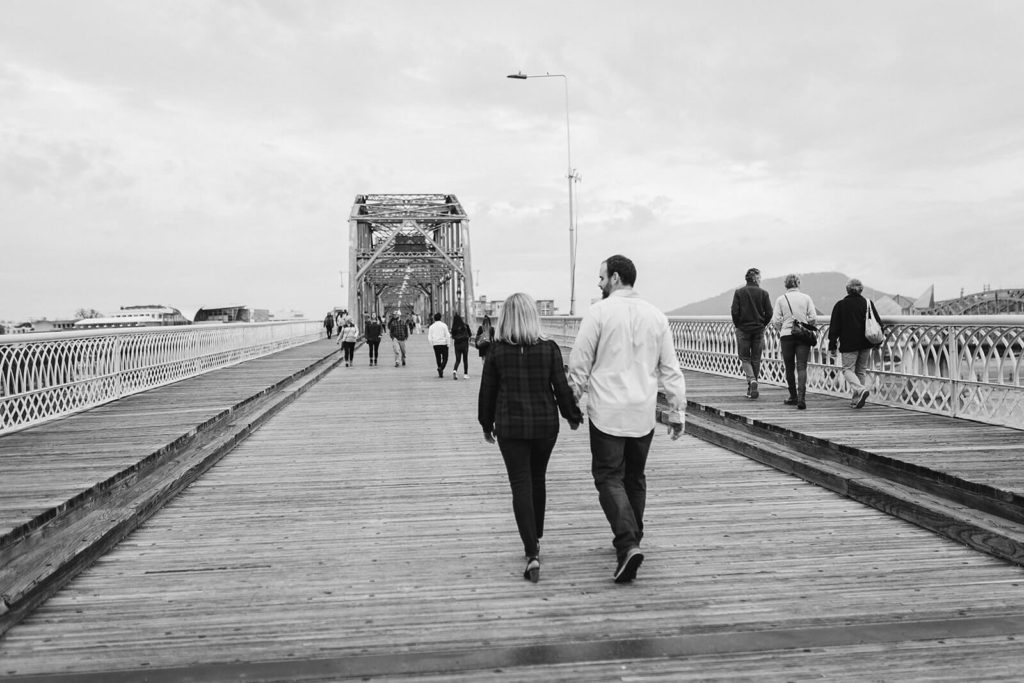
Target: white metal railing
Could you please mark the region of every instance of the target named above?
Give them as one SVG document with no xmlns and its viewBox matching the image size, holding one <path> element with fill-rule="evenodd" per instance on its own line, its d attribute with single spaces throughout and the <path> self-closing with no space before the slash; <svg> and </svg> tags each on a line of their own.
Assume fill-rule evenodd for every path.
<svg viewBox="0 0 1024 683">
<path fill-rule="evenodd" d="M 303 321 L 270 322 L 96 330 L 0 336 L 0 434 L 8 433 L 103 404 L 112 400 L 319 339 L 325 333 L 321 321 Z"/>
<path fill-rule="evenodd" d="M 873 402 L 1024 429 L 1024 316 L 1010 315 L 982 316 L 890 316 L 882 319 L 886 338 L 882 345 L 873 350 L 868 373 Z M 669 319 L 680 364 L 686 369 L 739 378 L 743 377 L 738 357 L 734 327 L 729 316 L 671 317 Z M 817 323 L 820 331 L 817 345 L 812 350 L 808 365 L 807 391 L 838 396 L 847 396 L 840 360 L 830 359 L 827 353 L 828 317 L 819 317 Z M 785 386 L 785 375 L 777 330 L 770 326 L 766 331 L 760 381 Z M 544 333 L 565 347 L 572 347 L 581 318 L 544 317 Z"/>
</svg>

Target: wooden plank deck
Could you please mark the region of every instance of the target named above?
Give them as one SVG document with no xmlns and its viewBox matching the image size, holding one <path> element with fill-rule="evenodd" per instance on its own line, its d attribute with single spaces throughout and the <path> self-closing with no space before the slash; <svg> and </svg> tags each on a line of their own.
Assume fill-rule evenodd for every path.
<svg viewBox="0 0 1024 683">
<path fill-rule="evenodd" d="M 4 482 L 0 489 L 0 539 L 7 539 L 43 522 L 77 496 L 113 480 L 146 459 L 169 449 L 177 442 L 195 434 L 199 426 L 226 414 L 290 376 L 303 371 L 338 349 L 333 341 L 321 340 L 121 399 L 63 419 L 0 437 L 0 466 Z"/>
<path fill-rule="evenodd" d="M 956 680 L 1017 680 L 1024 657 L 1024 576 L 1020 569 L 687 435 L 675 443 L 658 433 L 650 457 L 646 560 L 634 585 L 617 586 L 610 580 L 615 558 L 589 473 L 586 430 L 562 432 L 549 472 L 549 509 L 540 584 L 525 583 L 505 475 L 497 447 L 485 445 L 474 420 L 480 361 L 474 357 L 470 380 L 437 379 L 424 337 L 412 337 L 410 366 L 394 369 L 384 353 L 380 367 L 337 368 L 222 460 L 218 465 L 0 641 L 0 676 L 74 680 L 406 680 Z M 773 403 L 770 392 L 755 405 L 738 397 L 735 409 L 844 438 L 866 438 L 849 421 L 890 409 L 843 410 L 818 397 L 800 414 Z M 716 396 L 719 404 L 732 405 L 730 381 L 689 375 L 691 398 Z M 926 424 L 908 440 L 946 441 Z M 896 446 L 900 432 L 878 431 L 876 441 Z"/>
</svg>

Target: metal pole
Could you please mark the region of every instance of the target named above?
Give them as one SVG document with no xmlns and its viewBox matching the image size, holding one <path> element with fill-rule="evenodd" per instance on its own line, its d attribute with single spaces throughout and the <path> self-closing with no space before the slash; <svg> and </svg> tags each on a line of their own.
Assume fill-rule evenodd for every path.
<svg viewBox="0 0 1024 683">
<path fill-rule="evenodd" d="M 511 79 L 524 80 L 530 78 L 548 78 L 559 77 L 563 78 L 565 91 L 566 122 L 567 130 L 567 158 L 568 166 L 567 171 L 569 219 L 570 274 L 570 303 L 569 312 L 570 316 L 575 316 L 575 295 L 576 243 L 574 213 L 573 183 L 576 178 L 571 159 L 571 141 L 569 107 L 568 76 L 564 74 L 526 75 L 521 72 L 506 76 Z"/>
<path fill-rule="evenodd" d="M 563 75 L 565 90 L 566 118 L 567 132 L 567 169 L 568 191 L 569 221 L 570 274 L 570 307 L 569 312 L 570 316 L 575 316 L 575 261 L 576 257 L 573 200 L 573 183 L 575 175 L 571 159 L 571 141 L 569 111 L 568 77 Z"/>
</svg>

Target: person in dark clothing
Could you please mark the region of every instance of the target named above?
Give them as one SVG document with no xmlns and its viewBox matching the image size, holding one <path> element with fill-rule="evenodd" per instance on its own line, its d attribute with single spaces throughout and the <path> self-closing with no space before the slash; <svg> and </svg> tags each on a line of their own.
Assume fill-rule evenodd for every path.
<svg viewBox="0 0 1024 683">
<path fill-rule="evenodd" d="M 746 398 L 755 399 L 759 398 L 758 383 L 764 339 L 764 330 L 773 317 L 772 303 L 767 292 L 760 287 L 761 274 L 758 268 L 749 268 L 745 275 L 746 286 L 735 290 L 731 308 L 731 316 L 735 329 L 738 356 L 747 382 Z"/>
<path fill-rule="evenodd" d="M 851 391 L 851 407 L 860 409 L 864 406 L 870 393 L 865 385 L 867 368 L 870 358 L 870 351 L 873 346 L 865 337 L 865 322 L 870 304 L 872 317 L 881 324 L 879 315 L 873 304 L 862 296 L 863 286 L 860 280 L 855 278 L 849 280 L 846 286 L 847 296 L 836 303 L 831 314 L 828 337 L 828 350 L 831 357 L 835 358 L 837 349 L 841 353 L 843 374 Z"/>
<path fill-rule="evenodd" d="M 556 342 L 541 338 L 539 317 L 535 301 L 529 295 L 518 293 L 507 298 L 499 318 L 497 332 L 483 368 L 478 400 L 478 419 L 487 442 L 497 442 L 505 463 L 512 493 L 514 515 L 527 560 L 524 578 L 536 583 L 539 579 L 539 542 L 543 535 L 546 500 L 546 469 L 558 436 L 560 412 L 574 431 L 582 423 L 583 417 L 567 381 L 561 351 Z"/>
<path fill-rule="evenodd" d="M 365 321 L 364 326 L 364 334 L 367 347 L 369 351 L 369 366 L 376 366 L 378 362 L 379 349 L 382 333 L 382 326 L 378 318 L 368 316 Z"/>
<path fill-rule="evenodd" d="M 453 317 L 451 333 L 455 358 L 453 369 L 453 379 L 458 379 L 458 372 L 461 360 L 463 371 L 463 379 L 468 378 L 468 356 L 469 340 L 472 335 L 472 332 L 469 326 L 457 312 Z"/>
<path fill-rule="evenodd" d="M 327 333 L 327 338 L 330 339 L 335 325 L 334 317 L 332 313 L 329 312 L 326 316 L 323 323 Z"/>
<path fill-rule="evenodd" d="M 488 349 L 494 339 L 495 333 L 489 316 L 484 314 L 481 324 L 478 328 L 476 336 L 476 347 L 481 358 L 484 358 L 487 354 Z"/>
</svg>

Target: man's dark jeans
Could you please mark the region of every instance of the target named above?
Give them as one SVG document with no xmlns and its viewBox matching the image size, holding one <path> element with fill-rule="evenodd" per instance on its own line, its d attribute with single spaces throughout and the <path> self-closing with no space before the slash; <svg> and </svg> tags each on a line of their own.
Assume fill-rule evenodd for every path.
<svg viewBox="0 0 1024 683">
<path fill-rule="evenodd" d="M 602 432 L 590 421 L 589 426 L 592 457 L 592 472 L 599 495 L 599 501 L 614 534 L 613 544 L 620 562 L 625 556 L 628 550 L 639 545 L 643 529 L 643 518 L 646 501 L 646 489 L 645 466 L 654 430 L 642 437 L 619 437 Z"/>
<path fill-rule="evenodd" d="M 498 438 L 499 448 L 504 459 L 513 498 L 513 511 L 526 556 L 537 556 L 539 552 L 539 540 L 543 535 L 546 500 L 546 472 L 549 460 L 557 439 L 557 435 L 552 437 L 540 439 L 516 439 Z"/>
<path fill-rule="evenodd" d="M 442 373 L 447 365 L 449 356 L 449 347 L 446 345 L 434 345 L 433 349 L 435 356 L 438 372 Z"/>
<path fill-rule="evenodd" d="M 763 330 L 752 331 L 746 331 L 736 328 L 737 350 L 742 369 L 748 383 L 759 379 L 760 368 L 762 355 L 764 334 Z"/>
</svg>

